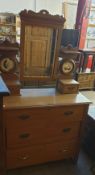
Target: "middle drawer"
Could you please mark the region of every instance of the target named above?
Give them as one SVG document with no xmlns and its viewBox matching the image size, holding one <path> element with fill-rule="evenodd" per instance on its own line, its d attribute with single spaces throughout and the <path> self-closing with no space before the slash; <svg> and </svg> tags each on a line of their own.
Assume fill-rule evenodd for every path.
<svg viewBox="0 0 95 175">
<path fill-rule="evenodd" d="M 79 137 L 80 133 L 80 122 L 73 122 L 75 123 L 70 122 L 69 123 L 65 123 L 62 125 L 58 124 L 58 126 L 54 127 L 53 124 L 46 128 L 45 127 L 41 128 L 30 128 L 32 127 L 24 128 L 18 128 L 13 130 L 11 129 L 7 129 L 7 147 L 11 148 L 12 147 L 19 147 L 23 145 L 28 145 L 48 143 L 56 140 L 59 139 L 61 140 L 62 139 L 66 140 L 75 139 Z"/>
</svg>

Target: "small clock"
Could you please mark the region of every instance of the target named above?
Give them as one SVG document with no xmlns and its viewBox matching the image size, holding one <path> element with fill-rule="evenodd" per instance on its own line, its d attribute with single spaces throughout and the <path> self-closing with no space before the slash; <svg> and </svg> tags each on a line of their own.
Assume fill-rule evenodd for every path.
<svg viewBox="0 0 95 175">
<path fill-rule="evenodd" d="M 9 57 L 6 57 L 0 60 L 0 68 L 1 72 L 7 72 L 5 73 L 13 72 L 16 68 L 16 63 L 15 59 L 13 59 Z"/>
<path fill-rule="evenodd" d="M 78 93 L 79 85 L 79 84 L 76 80 L 75 82 L 74 76 L 75 78 L 76 65 L 77 59 L 80 54 L 78 51 L 78 48 L 74 48 L 70 45 L 66 46 L 68 47 L 64 47 L 60 49 L 60 59 L 61 57 L 59 64 L 59 70 L 58 79 L 56 85 L 57 90 L 61 93 L 67 94 L 74 93 Z"/>
<path fill-rule="evenodd" d="M 60 64 L 60 69 L 61 73 L 66 75 L 70 74 L 74 71 L 75 67 L 75 63 L 74 60 L 70 59 L 64 59 L 66 60 L 62 60 L 62 62 Z"/>
</svg>

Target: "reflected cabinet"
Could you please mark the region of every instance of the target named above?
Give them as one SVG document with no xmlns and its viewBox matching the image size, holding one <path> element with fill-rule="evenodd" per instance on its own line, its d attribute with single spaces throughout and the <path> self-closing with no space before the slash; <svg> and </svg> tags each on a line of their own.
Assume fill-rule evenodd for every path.
<svg viewBox="0 0 95 175">
<path fill-rule="evenodd" d="M 36 79 L 38 80 L 41 79 L 43 80 L 52 79 L 55 77 L 56 77 L 57 71 L 58 56 L 60 45 L 61 36 L 63 25 L 65 21 L 65 20 L 62 16 L 56 15 L 50 15 L 48 11 L 44 10 L 43 10 L 38 13 L 31 11 L 23 10 L 25 11 L 21 11 L 20 15 L 21 23 L 21 70 L 20 77 L 22 82 L 24 81 Z"/>
</svg>

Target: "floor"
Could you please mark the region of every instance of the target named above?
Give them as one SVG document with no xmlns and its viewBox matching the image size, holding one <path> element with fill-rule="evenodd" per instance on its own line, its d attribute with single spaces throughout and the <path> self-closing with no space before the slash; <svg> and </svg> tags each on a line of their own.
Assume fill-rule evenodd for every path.
<svg viewBox="0 0 95 175">
<path fill-rule="evenodd" d="M 91 100 L 94 105 L 95 105 L 95 91 L 90 91 L 84 90 L 86 91 L 79 91 L 90 100 Z"/>
<path fill-rule="evenodd" d="M 53 162 L 41 165 L 31 166 L 32 167 L 22 168 L 18 169 L 9 171 L 8 170 L 7 175 L 91 175 L 93 174 L 90 169 L 92 164 L 92 162 L 82 150 L 79 155 L 79 158 L 76 164 L 72 163 L 72 161 L 71 160 L 65 161 L 67 160 L 63 161 Z"/>
</svg>

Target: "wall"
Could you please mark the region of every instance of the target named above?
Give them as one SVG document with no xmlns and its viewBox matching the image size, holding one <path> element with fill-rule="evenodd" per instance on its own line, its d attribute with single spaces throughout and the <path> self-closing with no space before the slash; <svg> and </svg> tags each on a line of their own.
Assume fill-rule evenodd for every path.
<svg viewBox="0 0 95 175">
<path fill-rule="evenodd" d="M 48 10 L 51 14 L 57 14 L 61 15 L 62 13 L 62 0 L 36 0 L 36 11 L 39 11 L 40 9 L 44 9 Z"/>
<path fill-rule="evenodd" d="M 76 19 L 77 7 L 78 1 L 76 0 L 71 0 L 73 1 L 68 0 L 64 0 L 64 2 L 62 4 L 62 9 L 64 16 L 66 19 L 65 26 L 63 26 L 67 29 L 74 29 L 75 27 Z"/>
<path fill-rule="evenodd" d="M 26 9 L 30 9 L 36 11 L 38 11 L 42 9 L 46 9 L 52 14 L 62 14 L 62 2 L 69 2 L 73 1 L 74 2 L 78 2 L 78 0 L 0 0 L 0 12 L 10 12 L 19 13 L 21 10 Z"/>
<path fill-rule="evenodd" d="M 0 12 L 10 12 L 19 13 L 21 10 L 26 9 L 30 9 L 36 11 L 38 11 L 42 9 L 46 9 L 52 14 L 62 14 L 62 1 L 64 0 L 0 0 Z"/>
<path fill-rule="evenodd" d="M 67 2 L 72 3 L 73 2 L 74 3 L 78 3 L 78 0 L 63 0 L 63 2 Z"/>
<path fill-rule="evenodd" d="M 28 9 L 35 10 L 35 1 L 37 0 L 0 0 L 0 12 L 9 12 L 18 13 L 22 10 L 24 9 Z"/>
<path fill-rule="evenodd" d="M 12 12 L 17 14 L 18 13 L 22 10 L 25 9 L 30 9 L 37 12 L 42 9 L 46 9 L 47 10 L 52 14 L 56 14 L 63 15 L 62 8 L 63 10 L 62 5 L 62 3 L 65 2 L 68 4 L 69 3 L 71 4 L 73 2 L 78 2 L 78 0 L 0 0 L 0 12 Z M 74 4 L 70 9 L 69 11 L 69 7 L 67 10 L 66 8 L 66 20 L 67 20 L 65 24 L 66 24 L 65 27 L 68 28 L 73 28 L 73 27 L 75 23 L 76 9 L 72 7 L 74 7 Z M 72 20 L 71 18 L 72 16 Z M 74 15 L 71 15 L 72 14 Z"/>
</svg>

